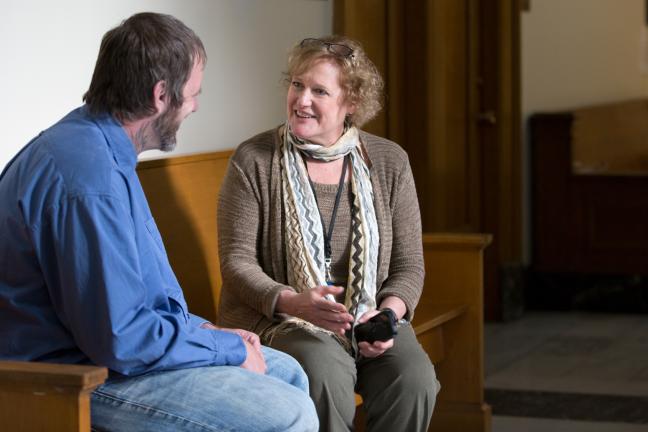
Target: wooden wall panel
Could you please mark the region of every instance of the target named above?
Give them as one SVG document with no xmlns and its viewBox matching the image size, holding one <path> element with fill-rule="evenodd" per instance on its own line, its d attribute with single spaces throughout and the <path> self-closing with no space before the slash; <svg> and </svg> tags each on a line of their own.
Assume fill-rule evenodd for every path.
<svg viewBox="0 0 648 432">
<path fill-rule="evenodd" d="M 473 45 L 468 27 L 471 22 L 469 13 L 474 7 L 474 2 L 467 0 L 411 0 L 406 2 L 392 1 L 336 1 L 335 31 L 360 40 L 384 76 L 386 84 L 386 103 L 382 115 L 365 129 L 396 141 L 408 152 L 416 180 L 425 231 L 479 231 L 478 206 L 474 201 L 479 196 L 474 174 L 478 169 L 478 159 L 473 156 L 476 146 L 472 114 L 476 100 L 470 96 L 470 87 L 465 84 L 475 78 L 475 63 L 470 61 Z"/>
<path fill-rule="evenodd" d="M 408 152 L 416 181 L 424 231 L 486 232 L 494 234 L 494 242 L 486 256 L 487 318 L 494 319 L 501 317 L 500 268 L 520 268 L 522 257 L 522 170 L 519 77 L 519 0 L 361 0 L 347 1 L 337 0 L 334 9 L 335 32 L 359 39 L 379 65 L 387 82 L 385 115 L 368 129 L 396 141 Z"/>
<path fill-rule="evenodd" d="M 386 82 L 388 65 L 387 52 L 385 48 L 387 44 L 387 0 L 357 0 L 353 1 L 335 0 L 334 6 L 336 11 L 334 15 L 334 33 L 348 36 L 361 42 L 365 51 L 379 70 Z M 387 131 L 387 111 L 383 109 L 376 118 L 362 128 L 366 131 L 384 137 L 388 136 Z"/>
</svg>

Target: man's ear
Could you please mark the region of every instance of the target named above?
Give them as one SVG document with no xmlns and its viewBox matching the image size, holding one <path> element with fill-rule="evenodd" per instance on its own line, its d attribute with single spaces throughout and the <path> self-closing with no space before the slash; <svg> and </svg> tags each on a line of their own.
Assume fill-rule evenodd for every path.
<svg viewBox="0 0 648 432">
<path fill-rule="evenodd" d="M 168 103 L 168 98 L 167 94 L 166 83 L 164 80 L 160 80 L 154 85 L 153 92 L 154 102 L 156 109 L 157 113 L 161 113 L 165 111 Z"/>
</svg>

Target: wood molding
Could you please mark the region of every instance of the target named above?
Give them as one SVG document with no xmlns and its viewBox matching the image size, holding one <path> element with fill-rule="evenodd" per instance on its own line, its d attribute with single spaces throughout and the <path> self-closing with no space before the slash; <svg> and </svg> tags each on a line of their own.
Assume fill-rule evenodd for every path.
<svg viewBox="0 0 648 432">
<path fill-rule="evenodd" d="M 492 320 L 502 318 L 501 293 L 499 289 L 501 267 L 510 263 L 519 263 L 522 259 L 522 171 L 521 138 L 519 37 L 520 13 L 518 0 L 498 0 L 494 2 L 481 1 L 480 14 L 480 38 L 481 42 L 479 68 L 481 87 L 480 112 L 494 112 L 495 124 L 482 123 L 479 130 L 481 148 L 482 194 L 481 230 L 494 234 L 494 244 L 485 254 L 486 318 Z"/>
</svg>

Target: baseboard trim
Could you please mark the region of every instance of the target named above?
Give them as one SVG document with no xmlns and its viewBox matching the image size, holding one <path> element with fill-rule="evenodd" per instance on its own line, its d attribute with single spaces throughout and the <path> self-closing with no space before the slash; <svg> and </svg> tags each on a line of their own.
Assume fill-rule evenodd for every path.
<svg viewBox="0 0 648 432">
<path fill-rule="evenodd" d="M 567 420 L 602 422 L 617 422 L 641 424 L 648 424 L 648 396 L 629 396 L 540 391 L 497 389 L 490 388 L 485 390 L 485 398 L 492 407 L 493 415 L 520 417 L 546 418 Z"/>
</svg>

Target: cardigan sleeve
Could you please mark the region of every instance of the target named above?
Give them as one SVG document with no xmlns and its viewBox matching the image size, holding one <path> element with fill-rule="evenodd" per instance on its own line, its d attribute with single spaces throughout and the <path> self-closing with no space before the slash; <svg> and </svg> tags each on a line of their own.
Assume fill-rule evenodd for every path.
<svg viewBox="0 0 648 432">
<path fill-rule="evenodd" d="M 403 300 L 407 308 L 406 318 L 411 320 L 422 291 L 425 272 L 423 259 L 421 218 L 414 180 L 408 159 L 405 157 L 394 185 L 395 190 L 392 194 L 391 216 L 393 237 L 388 276 L 377 294 L 377 301 L 378 305 L 386 296 L 395 296 Z"/>
<path fill-rule="evenodd" d="M 231 290 L 239 300 L 268 318 L 273 319 L 275 306 L 279 292 L 292 287 L 277 282 L 264 272 L 260 262 L 262 218 L 269 216 L 264 214 L 260 193 L 253 183 L 256 176 L 244 171 L 234 158 L 230 161 L 220 192 L 218 211 L 218 220 L 219 252 L 223 282 L 223 290 Z"/>
</svg>

